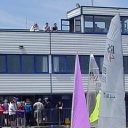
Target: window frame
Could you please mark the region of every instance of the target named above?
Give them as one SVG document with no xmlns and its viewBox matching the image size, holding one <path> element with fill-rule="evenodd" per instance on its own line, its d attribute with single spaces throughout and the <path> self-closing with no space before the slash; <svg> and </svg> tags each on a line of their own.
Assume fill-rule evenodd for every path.
<svg viewBox="0 0 128 128">
<path fill-rule="evenodd" d="M 5 63 L 6 71 L 4 72 L 0 72 L 0 74 L 48 74 L 49 72 L 49 56 L 47 55 L 39 54 L 41 55 L 37 54 L 38 55 L 32 54 L 0 54 L 0 56 L 5 56 Z M 20 64 L 19 68 L 19 72 L 18 73 L 8 72 L 7 68 L 8 70 L 7 65 L 7 56 L 9 55 L 18 55 L 19 57 L 19 66 Z M 22 70 L 22 56 L 29 56 L 27 55 L 32 56 L 34 57 L 33 64 L 34 62 L 34 66 L 33 69 L 34 67 L 34 72 L 32 73 L 33 72 L 29 73 L 23 73 Z M 38 72 L 36 68 L 36 57 L 39 56 L 45 57 L 43 56 L 47 57 L 47 72 Z"/>
<path fill-rule="evenodd" d="M 92 30 L 94 31 L 90 32 L 84 32 L 87 34 L 107 34 L 107 32 L 95 32 L 95 18 L 96 16 L 101 17 L 112 17 L 113 18 L 115 16 L 111 15 L 95 15 L 85 14 L 84 17 L 84 31 L 85 29 L 85 17 L 88 16 L 92 16 L 93 18 L 93 22 L 92 20 L 93 24 L 93 29 Z"/>
</svg>

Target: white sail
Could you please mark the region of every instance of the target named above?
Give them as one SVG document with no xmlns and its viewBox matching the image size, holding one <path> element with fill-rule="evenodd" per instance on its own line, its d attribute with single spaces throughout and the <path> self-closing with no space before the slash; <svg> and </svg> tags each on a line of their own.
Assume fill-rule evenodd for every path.
<svg viewBox="0 0 128 128">
<path fill-rule="evenodd" d="M 125 104 L 125 90 L 124 81 L 123 62 L 122 41 L 121 34 L 121 30 L 120 17 L 118 13 L 111 21 L 111 22 L 108 34 L 107 33 L 106 46 L 105 50 L 104 59 L 102 73 L 102 77 L 101 82 L 102 80 L 101 87 L 101 99 L 99 109 L 98 128 L 126 128 L 126 123 Z"/>
<path fill-rule="evenodd" d="M 87 93 L 87 103 L 88 109 L 90 120 L 91 125 L 93 126 L 97 125 L 98 115 L 99 98 L 98 97 L 97 99 L 98 95 L 101 85 L 101 83 L 99 75 L 99 69 L 94 57 L 92 53 L 90 55 L 89 71 L 89 79 Z"/>
</svg>

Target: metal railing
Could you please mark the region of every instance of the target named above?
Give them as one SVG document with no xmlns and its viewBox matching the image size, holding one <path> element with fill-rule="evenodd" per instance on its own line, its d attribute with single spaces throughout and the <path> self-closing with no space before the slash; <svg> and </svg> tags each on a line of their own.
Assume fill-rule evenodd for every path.
<svg viewBox="0 0 128 128">
<path fill-rule="evenodd" d="M 50 109 L 36 110 L 29 113 L 25 113 L 24 110 L 18 110 L 10 115 L 8 111 L 3 112 L 3 114 L 1 111 L 0 118 L 0 127 L 13 127 L 18 126 L 16 127 L 22 126 L 20 127 L 31 126 L 38 126 L 55 125 L 63 125 L 68 124 L 70 125 L 71 110 L 70 108 L 60 109 L 52 108 L 54 109 Z"/>
</svg>

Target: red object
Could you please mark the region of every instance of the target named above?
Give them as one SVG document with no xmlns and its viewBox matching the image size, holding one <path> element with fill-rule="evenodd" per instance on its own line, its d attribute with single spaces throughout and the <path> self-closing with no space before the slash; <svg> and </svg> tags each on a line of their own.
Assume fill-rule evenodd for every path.
<svg viewBox="0 0 128 128">
<path fill-rule="evenodd" d="M 4 114 L 3 113 L 5 110 L 6 109 L 2 106 L 0 106 L 0 114 Z"/>
</svg>

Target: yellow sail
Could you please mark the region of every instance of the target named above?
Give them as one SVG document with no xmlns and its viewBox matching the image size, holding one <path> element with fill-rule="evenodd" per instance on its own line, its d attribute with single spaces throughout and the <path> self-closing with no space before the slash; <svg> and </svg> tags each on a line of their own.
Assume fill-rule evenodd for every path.
<svg viewBox="0 0 128 128">
<path fill-rule="evenodd" d="M 99 92 L 96 97 L 96 104 L 94 110 L 90 116 L 89 121 L 90 119 L 90 123 L 94 122 L 94 121 L 98 120 L 99 107 L 100 97 L 101 93 Z"/>
</svg>

